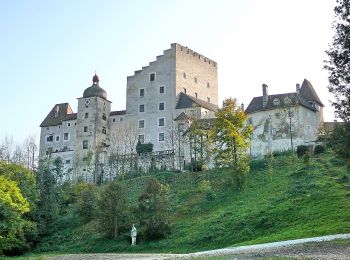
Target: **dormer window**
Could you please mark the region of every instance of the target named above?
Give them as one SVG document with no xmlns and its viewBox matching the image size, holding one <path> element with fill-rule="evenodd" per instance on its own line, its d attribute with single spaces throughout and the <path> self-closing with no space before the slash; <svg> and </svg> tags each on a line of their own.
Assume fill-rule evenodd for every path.
<svg viewBox="0 0 350 260">
<path fill-rule="evenodd" d="M 277 98 L 276 97 L 273 101 L 273 105 L 276 106 L 280 105 L 280 100 Z"/>
</svg>

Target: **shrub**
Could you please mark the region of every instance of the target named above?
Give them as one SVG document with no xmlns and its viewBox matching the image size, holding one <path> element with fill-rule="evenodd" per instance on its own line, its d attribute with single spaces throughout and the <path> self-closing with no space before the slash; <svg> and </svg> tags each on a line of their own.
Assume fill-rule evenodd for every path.
<svg viewBox="0 0 350 260">
<path fill-rule="evenodd" d="M 303 157 L 301 156 L 305 155 L 308 150 L 308 147 L 304 145 L 301 145 L 297 147 L 297 153 L 298 157 Z"/>
<path fill-rule="evenodd" d="M 316 145 L 314 150 L 314 154 L 321 154 L 325 152 L 325 149 L 323 145 Z"/>
</svg>

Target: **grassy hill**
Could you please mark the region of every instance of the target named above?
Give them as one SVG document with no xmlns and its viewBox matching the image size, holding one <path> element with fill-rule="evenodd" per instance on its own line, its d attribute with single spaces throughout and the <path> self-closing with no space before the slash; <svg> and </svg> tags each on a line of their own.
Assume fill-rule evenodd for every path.
<svg viewBox="0 0 350 260">
<path fill-rule="evenodd" d="M 321 156 L 312 158 L 311 164 L 306 166 L 304 162 L 294 156 L 276 156 L 274 163 L 269 163 L 265 160 L 256 160 L 251 163 L 251 171 L 248 175 L 244 191 L 239 192 L 230 184 L 228 172 L 223 169 L 197 173 L 183 173 L 161 172 L 155 173 L 125 181 L 129 191 L 128 198 L 131 204 L 135 202 L 145 186 L 149 177 L 157 178 L 160 182 L 168 184 L 170 189 L 169 197 L 171 217 L 171 233 L 166 239 L 150 242 L 138 241 L 138 246 L 130 247 L 129 233 L 121 236 L 116 240 L 107 240 L 101 237 L 96 230 L 96 222 L 91 222 L 82 226 L 70 210 L 54 224 L 55 229 L 50 236 L 44 237 L 34 252 L 59 252 L 63 253 L 94 252 L 163 252 L 182 253 L 219 248 L 236 245 L 250 244 L 350 232 L 350 175 L 344 161 L 337 158 L 329 152 Z M 210 186 L 206 183 L 202 180 L 209 180 Z"/>
</svg>

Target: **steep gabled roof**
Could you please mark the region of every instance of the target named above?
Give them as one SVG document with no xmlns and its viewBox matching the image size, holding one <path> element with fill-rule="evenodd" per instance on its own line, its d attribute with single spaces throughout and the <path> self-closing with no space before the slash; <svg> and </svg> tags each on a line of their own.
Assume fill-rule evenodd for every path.
<svg viewBox="0 0 350 260">
<path fill-rule="evenodd" d="M 126 114 L 126 110 L 122 110 L 118 111 L 112 111 L 110 112 L 110 116 L 121 115 L 125 115 Z"/>
<path fill-rule="evenodd" d="M 304 79 L 304 80 L 300 89 L 300 94 L 304 97 L 306 101 L 313 101 L 317 102 L 320 106 L 324 107 L 324 106 L 317 94 L 312 85 L 307 79 Z"/>
<path fill-rule="evenodd" d="M 218 110 L 218 106 L 200 99 L 194 97 L 181 92 L 179 95 L 176 107 L 174 108 L 179 109 L 180 109 L 196 107 L 202 107 L 215 112 Z"/>
<path fill-rule="evenodd" d="M 49 113 L 44 120 L 40 125 L 40 127 L 53 126 L 60 125 L 64 121 L 77 119 L 77 114 L 73 112 L 69 104 L 67 103 L 62 103 L 60 104 L 56 104 Z"/>
<path fill-rule="evenodd" d="M 267 110 L 275 109 L 277 108 L 287 106 L 283 103 L 284 98 L 288 96 L 291 100 L 293 104 L 298 104 L 303 106 L 311 110 L 316 111 L 316 107 L 312 104 L 315 102 L 319 104 L 320 106 L 324 106 L 320 100 L 313 87 L 310 82 L 305 78 L 300 89 L 300 94 L 295 93 L 297 92 L 272 95 L 268 95 L 268 101 L 266 105 L 267 106 L 263 106 L 263 96 L 255 97 L 252 100 L 245 111 L 248 114 L 260 111 Z M 280 105 L 275 105 L 273 102 L 276 98 L 280 100 Z"/>
<path fill-rule="evenodd" d="M 250 103 L 245 111 L 245 113 L 250 114 L 255 112 L 274 109 L 278 108 L 285 107 L 284 100 L 286 97 L 290 98 L 292 104 L 299 104 L 311 110 L 316 111 L 316 109 L 308 102 L 301 96 L 296 94 L 297 93 L 284 93 L 286 94 L 281 94 L 269 95 L 268 97 L 268 101 L 265 107 L 263 107 L 263 98 L 262 96 L 256 97 L 254 97 Z M 281 102 L 280 103 L 279 105 L 274 105 L 274 100 L 277 99 Z"/>
</svg>

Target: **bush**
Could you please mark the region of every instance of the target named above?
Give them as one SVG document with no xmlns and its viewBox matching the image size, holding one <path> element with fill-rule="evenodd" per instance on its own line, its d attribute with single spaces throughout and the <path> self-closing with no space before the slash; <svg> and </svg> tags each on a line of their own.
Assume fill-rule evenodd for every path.
<svg viewBox="0 0 350 260">
<path fill-rule="evenodd" d="M 297 147 L 297 153 L 298 157 L 301 157 L 305 155 L 308 150 L 308 147 L 304 145 L 301 145 Z"/>
<path fill-rule="evenodd" d="M 314 150 L 314 154 L 321 154 L 325 152 L 325 149 L 323 145 L 316 145 Z"/>
</svg>

